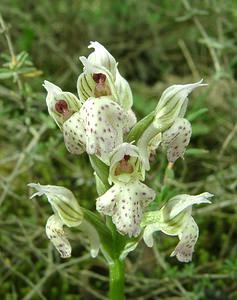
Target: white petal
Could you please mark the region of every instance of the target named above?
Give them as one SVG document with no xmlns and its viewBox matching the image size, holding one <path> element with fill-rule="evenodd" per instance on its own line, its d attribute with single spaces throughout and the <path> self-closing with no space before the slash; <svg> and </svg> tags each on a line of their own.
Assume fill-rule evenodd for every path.
<svg viewBox="0 0 237 300">
<path fill-rule="evenodd" d="M 207 192 L 197 195 L 193 196 L 186 194 L 184 194 L 178 195 L 170 199 L 162 208 L 163 213 L 164 215 L 164 219 L 168 220 L 172 219 L 182 212 L 183 211 L 195 204 L 210 203 L 212 202 L 208 199 L 214 196 L 211 194 Z"/>
<path fill-rule="evenodd" d="M 108 191 L 102 196 L 97 199 L 97 210 L 104 214 L 112 216 L 113 223 L 116 225 L 117 230 L 123 234 L 128 234 L 130 237 L 139 235 L 140 231 L 140 224 L 144 209 L 150 202 L 154 200 L 155 195 L 154 191 L 138 181 L 137 181 L 126 184 L 122 183 L 120 184 L 116 184 Z"/>
<path fill-rule="evenodd" d="M 171 256 L 176 256 L 179 261 L 182 262 L 190 262 L 192 259 L 192 255 L 194 251 L 194 247 L 197 241 L 199 233 L 199 231 L 198 227 L 196 223 L 192 217 L 191 216 L 183 229 L 182 233 L 179 235 L 180 241 L 173 252 L 172 252 Z"/>
<path fill-rule="evenodd" d="M 162 145 L 166 150 L 167 148 L 167 155 L 168 161 L 174 163 L 179 157 L 183 157 L 185 151 L 187 146 L 188 146 L 190 139 L 192 130 L 190 122 L 188 120 L 180 118 L 177 118 L 172 126 L 167 130 L 163 133 L 162 141 Z"/>
<path fill-rule="evenodd" d="M 117 196 L 120 190 L 118 186 L 115 185 L 108 190 L 108 191 L 98 198 L 96 200 L 96 207 L 97 211 L 105 215 L 112 216 L 114 212 L 115 203 L 116 203 Z"/>
<path fill-rule="evenodd" d="M 172 125 L 176 118 L 184 116 L 187 105 L 187 98 L 190 93 L 196 88 L 201 86 L 205 86 L 207 84 L 202 84 L 202 80 L 196 83 L 181 85 L 173 85 L 168 88 L 163 92 L 156 108 L 156 113 L 154 121 L 154 126 L 158 128 L 159 130 L 163 131 L 167 129 Z"/>
<path fill-rule="evenodd" d="M 117 69 L 116 75 L 115 86 L 117 93 L 119 96 L 118 101 L 121 106 L 122 107 L 126 110 L 130 109 L 132 106 L 133 102 L 133 98 L 131 89 L 128 82 L 127 81 L 124 77 L 123 78 Z"/>
<path fill-rule="evenodd" d="M 46 80 L 44 80 L 43 87 L 45 88 L 48 93 L 57 94 L 63 91 L 62 90 L 62 89 L 56 85 Z"/>
<path fill-rule="evenodd" d="M 136 124 L 137 120 L 135 113 L 130 109 L 126 112 L 126 117 L 124 118 L 123 125 L 123 130 L 125 134 L 129 133 L 130 129 Z"/>
<path fill-rule="evenodd" d="M 88 56 L 88 60 L 92 63 L 98 65 L 100 65 L 104 67 L 110 71 L 114 77 L 115 78 L 117 68 L 117 64 L 115 59 L 114 58 L 107 50 L 104 46 L 99 43 L 100 42 L 94 41 L 96 42 L 90 42 L 90 46 L 89 44 L 88 48 L 94 48 L 94 52 L 93 52 Z"/>
<path fill-rule="evenodd" d="M 82 154 L 85 150 L 85 146 L 86 142 L 85 137 L 85 132 L 81 117 L 79 112 L 77 112 L 72 115 L 63 125 L 63 130 L 64 140 L 66 147 L 68 151 L 74 154 Z"/>
<path fill-rule="evenodd" d="M 123 116 L 123 112 L 119 105 L 107 97 L 102 97 L 98 98 L 91 98 L 85 102 L 80 111 L 81 120 L 83 121 L 83 125 L 85 129 L 86 149 L 87 154 L 96 154 L 100 155 L 105 153 L 105 154 L 110 152 L 118 145 L 122 143 L 123 139 L 123 126 L 122 122 Z"/>
<path fill-rule="evenodd" d="M 59 217 L 55 215 L 52 215 L 48 220 L 46 226 L 46 234 L 47 236 L 51 241 L 59 253 L 62 258 L 66 258 L 71 257 L 71 246 L 65 235 L 63 228 L 63 224 Z"/>
<path fill-rule="evenodd" d="M 157 106 L 157 111 L 162 108 L 169 102 L 173 101 L 173 102 L 177 103 L 177 101 L 181 101 L 181 102 L 186 99 L 189 94 L 195 89 L 198 87 L 205 86 L 208 84 L 202 84 L 203 80 L 202 78 L 199 82 L 188 84 L 181 84 L 173 85 L 169 87 L 162 93 L 161 97 Z"/>
</svg>

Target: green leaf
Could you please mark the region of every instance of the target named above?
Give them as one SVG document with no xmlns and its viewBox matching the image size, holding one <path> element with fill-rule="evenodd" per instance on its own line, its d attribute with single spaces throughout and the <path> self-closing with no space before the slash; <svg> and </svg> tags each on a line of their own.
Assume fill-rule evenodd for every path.
<svg viewBox="0 0 237 300">
<path fill-rule="evenodd" d="M 155 115 L 155 111 L 152 112 L 137 123 L 131 130 L 127 137 L 127 142 L 137 141 L 141 136 L 147 127 L 151 124 L 153 120 Z"/>
</svg>

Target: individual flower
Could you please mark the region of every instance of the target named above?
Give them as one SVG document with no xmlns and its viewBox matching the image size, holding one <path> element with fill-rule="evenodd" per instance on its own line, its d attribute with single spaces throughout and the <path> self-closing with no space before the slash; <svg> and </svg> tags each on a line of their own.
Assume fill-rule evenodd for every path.
<svg viewBox="0 0 237 300">
<path fill-rule="evenodd" d="M 126 112 L 115 102 L 108 97 L 90 98 L 81 106 L 79 100 L 72 94 L 67 92 L 63 92 L 59 87 L 45 80 L 44 86 L 48 92 L 46 100 L 49 112 L 63 132 L 65 145 L 68 151 L 74 154 L 80 154 L 86 151 L 89 154 L 95 154 L 102 157 L 105 161 L 107 156 L 115 147 L 123 142 L 123 136 L 135 122 L 134 117 L 130 110 Z"/>
<path fill-rule="evenodd" d="M 106 50 L 104 46 L 97 42 L 91 42 L 88 48 L 94 48 L 94 52 L 92 52 L 87 58 L 81 55 L 80 59 L 84 67 L 83 73 L 79 76 L 77 84 L 78 94 L 81 102 L 84 103 L 88 98 L 93 97 L 110 96 L 111 99 L 116 102 L 126 111 L 130 110 L 133 103 L 133 99 L 131 90 L 129 85 L 125 78 L 122 77 L 119 72 L 117 67 L 117 63 L 112 55 Z"/>
<path fill-rule="evenodd" d="M 186 148 L 190 140 L 191 134 L 191 125 L 184 117 L 187 108 L 188 100 L 188 96 L 192 91 L 198 87 L 207 85 L 202 83 L 202 80 L 196 83 L 181 85 L 174 85 L 168 88 L 163 92 L 154 113 L 154 117 L 139 138 L 136 145 L 140 148 L 144 161 L 145 169 L 149 171 L 149 157 L 151 152 L 161 145 L 167 152 L 167 157 L 170 162 L 175 162 L 179 157 L 183 157 Z"/>
<path fill-rule="evenodd" d="M 49 114 L 55 121 L 58 126 L 62 129 L 63 123 L 67 120 L 76 112 L 80 110 L 81 104 L 79 100 L 76 96 L 69 92 L 65 92 L 61 90 L 61 88 L 50 82 L 45 80 L 43 86 L 46 90 L 48 93 L 47 92 L 46 102 Z"/>
<path fill-rule="evenodd" d="M 197 204 L 207 203 L 211 203 L 210 198 L 214 196 L 207 192 L 194 196 L 184 194 L 176 196 L 170 199 L 160 210 L 156 211 L 147 212 L 144 216 L 142 221 L 141 226 L 145 228 L 143 235 L 144 240 L 148 247 L 153 247 L 153 233 L 157 231 L 161 231 L 168 235 L 174 236 L 178 236 L 180 241 L 179 242 L 175 249 L 171 254 L 171 256 L 176 256 L 180 262 L 188 262 L 192 260 L 192 255 L 194 251 L 194 247 L 197 241 L 199 233 L 198 227 L 191 214 L 192 212 L 192 205 Z"/>
<path fill-rule="evenodd" d="M 37 190 L 31 197 L 46 195 L 50 204 L 51 204 L 54 214 L 51 216 L 49 218 L 46 225 L 46 234 L 57 250 L 62 258 L 66 258 L 71 256 L 71 246 L 64 232 L 63 227 L 65 225 L 69 227 L 75 227 L 79 226 L 79 228 L 83 233 L 87 235 L 90 241 L 91 247 L 91 254 L 93 258 L 98 254 L 99 248 L 100 243 L 98 234 L 94 227 L 84 219 L 82 210 L 72 192 L 64 187 L 58 186 L 46 185 L 42 185 L 34 183 L 31 183 L 27 185 Z"/>
<path fill-rule="evenodd" d="M 112 220 L 119 232 L 123 234 L 128 234 L 130 237 L 139 235 L 140 231 L 140 224 L 144 210 L 150 202 L 154 200 L 155 192 L 140 181 L 143 181 L 145 176 L 144 169 L 138 148 L 134 145 L 123 143 L 114 150 L 110 158 L 109 182 L 114 185 L 110 189 L 97 199 L 96 208 L 99 212 L 105 215 L 112 216 Z"/>
</svg>

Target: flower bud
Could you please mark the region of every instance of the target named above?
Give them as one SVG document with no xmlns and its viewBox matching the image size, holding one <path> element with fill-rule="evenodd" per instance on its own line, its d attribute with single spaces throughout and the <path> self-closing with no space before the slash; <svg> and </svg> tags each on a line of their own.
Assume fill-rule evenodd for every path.
<svg viewBox="0 0 237 300">
<path fill-rule="evenodd" d="M 50 115 L 55 121 L 58 126 L 62 129 L 63 124 L 66 120 L 70 118 L 72 114 L 79 110 L 81 106 L 79 99 L 71 93 L 69 92 L 64 92 L 57 86 L 50 82 L 45 80 L 43 86 L 46 90 L 48 93 L 46 99 L 46 101 L 48 109 Z"/>
</svg>

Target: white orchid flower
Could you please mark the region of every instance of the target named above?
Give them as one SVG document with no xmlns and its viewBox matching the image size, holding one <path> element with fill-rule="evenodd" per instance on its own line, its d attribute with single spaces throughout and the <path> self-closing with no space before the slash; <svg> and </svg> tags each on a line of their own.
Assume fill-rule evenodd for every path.
<svg viewBox="0 0 237 300">
<path fill-rule="evenodd" d="M 31 197 L 32 198 L 36 196 L 41 196 L 45 194 L 48 200 L 52 207 L 54 214 L 51 216 L 49 218 L 46 225 L 46 234 L 57 250 L 62 258 L 67 258 L 71 256 L 71 246 L 64 232 L 63 227 L 65 225 L 69 227 L 75 227 L 79 226 L 80 230 L 89 237 L 89 239 L 91 246 L 91 254 L 94 258 L 98 253 L 100 245 L 100 242 L 98 234 L 95 228 L 89 223 L 84 219 L 82 210 L 76 199 L 71 191 L 63 187 L 59 186 L 46 185 L 42 185 L 34 183 L 31 183 L 27 185 L 37 190 Z"/>
<path fill-rule="evenodd" d="M 109 182 L 114 184 L 109 190 L 97 199 L 96 206 L 97 211 L 105 215 L 112 216 L 112 220 L 120 234 L 128 234 L 129 237 L 138 236 L 141 230 L 140 228 L 140 224 L 145 207 L 155 198 L 155 192 L 144 184 L 139 181 L 144 179 L 144 170 L 138 148 L 135 146 L 127 143 L 123 143 L 115 149 L 111 156 L 110 163 Z"/>
<path fill-rule="evenodd" d="M 155 115 L 153 120 L 146 129 L 138 140 L 137 145 L 140 149 L 144 161 L 143 161 L 146 170 L 150 170 L 149 159 L 151 151 L 155 150 L 158 146 L 163 145 L 167 150 L 167 157 L 170 162 L 175 162 L 180 156 L 182 158 L 191 136 L 191 124 L 185 119 L 183 119 L 187 108 L 188 100 L 188 96 L 195 88 L 202 86 L 206 86 L 206 84 L 202 84 L 202 80 L 196 83 L 181 85 L 174 85 L 166 89 L 161 96 L 161 97 L 155 110 Z"/>
<path fill-rule="evenodd" d="M 56 123 L 59 127 L 61 129 L 64 122 L 71 117 L 71 115 L 80 110 L 81 104 L 79 100 L 76 96 L 69 92 L 64 92 L 61 88 L 50 82 L 45 80 L 43 86 L 46 89 L 47 93 L 46 101 L 49 114 L 54 119 Z"/>
<path fill-rule="evenodd" d="M 112 100 L 118 103 L 126 111 L 130 109 L 133 103 L 133 99 L 131 90 L 129 85 L 125 78 L 121 76 L 118 70 L 116 61 L 112 55 L 106 50 L 104 46 L 97 42 L 91 42 L 88 48 L 94 48 L 94 52 L 92 52 L 87 58 L 81 55 L 80 59 L 84 67 L 83 73 L 79 76 L 77 84 L 78 94 L 81 102 L 84 103 L 88 98 L 93 97 L 110 96 Z"/>
<path fill-rule="evenodd" d="M 146 213 L 143 218 L 141 226 L 145 228 L 143 236 L 145 242 L 148 247 L 152 247 L 154 242 L 153 239 L 153 233 L 157 231 L 161 231 L 168 235 L 174 236 L 178 236 L 180 241 L 179 242 L 175 249 L 171 254 L 171 256 L 176 256 L 180 262 L 188 262 L 192 260 L 192 255 L 194 251 L 194 247 L 197 241 L 199 233 L 198 227 L 191 214 L 192 210 L 192 205 L 197 204 L 210 203 L 212 202 L 208 199 L 214 196 L 207 192 L 194 196 L 192 196 L 185 194 L 179 195 L 172 198 L 159 210 Z"/>
</svg>

